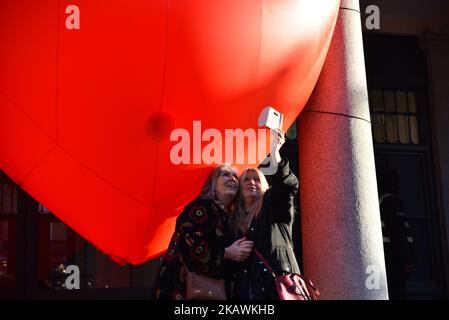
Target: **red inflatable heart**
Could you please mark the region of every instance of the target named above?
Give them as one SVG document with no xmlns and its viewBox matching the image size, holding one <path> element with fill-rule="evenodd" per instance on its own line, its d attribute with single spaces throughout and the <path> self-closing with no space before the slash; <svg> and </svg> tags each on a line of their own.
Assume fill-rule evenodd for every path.
<svg viewBox="0 0 449 320">
<path fill-rule="evenodd" d="M 0 168 L 34 197 L 80 234 L 118 261 L 138 264 L 163 252 L 172 233 L 175 219 L 184 205 L 196 196 L 213 164 L 201 155 L 208 142 L 202 133 L 216 134 L 226 138 L 225 129 L 257 129 L 259 112 L 266 106 L 272 106 L 284 114 L 284 130 L 292 123 L 304 106 L 317 80 L 329 46 L 338 11 L 339 0 L 246 0 L 240 1 L 218 0 L 157 0 L 127 1 L 77 0 L 79 16 L 70 15 L 76 11 L 65 11 L 75 1 L 1 0 L 0 5 Z M 175 149 L 183 134 L 188 134 L 188 150 Z M 246 160 L 253 148 L 245 148 L 245 161 L 238 166 L 257 165 Z M 213 161 L 220 162 L 226 159 L 215 150 L 211 155 Z M 79 28 L 69 29 L 65 23 L 78 18 Z"/>
</svg>

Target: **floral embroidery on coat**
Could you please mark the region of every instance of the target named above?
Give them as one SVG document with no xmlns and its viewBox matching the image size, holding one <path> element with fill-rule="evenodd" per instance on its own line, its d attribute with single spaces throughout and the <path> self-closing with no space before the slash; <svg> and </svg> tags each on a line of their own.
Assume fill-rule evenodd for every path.
<svg viewBox="0 0 449 320">
<path fill-rule="evenodd" d="M 183 211 L 177 219 L 176 229 L 171 239 L 167 252 L 163 257 L 159 273 L 153 288 L 153 294 L 156 299 L 171 299 L 175 300 L 184 299 L 185 285 L 185 272 L 179 256 L 180 253 L 189 270 L 207 276 L 217 278 L 223 278 L 222 264 L 224 252 L 224 229 L 227 219 L 227 213 L 213 201 L 209 199 L 198 198 L 185 207 Z"/>
</svg>

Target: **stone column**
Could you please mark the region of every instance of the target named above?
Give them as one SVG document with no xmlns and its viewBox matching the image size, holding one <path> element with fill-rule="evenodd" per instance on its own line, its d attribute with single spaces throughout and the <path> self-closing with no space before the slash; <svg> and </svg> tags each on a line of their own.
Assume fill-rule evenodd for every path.
<svg viewBox="0 0 449 320">
<path fill-rule="evenodd" d="M 388 299 L 388 295 L 379 208 L 373 147 L 366 81 L 359 0 L 342 0 L 335 32 L 323 70 L 313 94 L 299 120 L 299 153 L 301 188 L 301 209 L 304 267 L 305 274 L 313 280 L 321 291 L 321 299 Z"/>
</svg>

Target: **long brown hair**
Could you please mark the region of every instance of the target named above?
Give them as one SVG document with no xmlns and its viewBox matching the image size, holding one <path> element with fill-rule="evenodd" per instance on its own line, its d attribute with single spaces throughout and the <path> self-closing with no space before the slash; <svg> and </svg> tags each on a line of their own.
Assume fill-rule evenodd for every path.
<svg viewBox="0 0 449 320">
<path fill-rule="evenodd" d="M 236 212 L 232 216 L 229 222 L 235 233 L 238 233 L 238 229 L 245 235 L 251 224 L 253 219 L 259 216 L 262 208 L 264 195 L 267 190 L 269 189 L 269 185 L 263 173 L 259 169 L 255 168 L 248 168 L 244 170 L 239 178 L 240 187 L 239 190 L 239 195 L 237 199 L 237 208 Z M 249 210 L 247 211 L 244 205 L 243 193 L 243 184 L 247 174 L 250 170 L 254 172 L 258 175 L 261 183 L 261 191 L 256 200 Z"/>
<path fill-rule="evenodd" d="M 208 177 L 204 184 L 199 196 L 204 198 L 211 199 L 219 203 L 220 202 L 218 198 L 215 193 L 215 189 L 217 180 L 224 171 L 230 171 L 237 174 L 237 169 L 229 164 L 230 163 L 226 163 L 218 166 L 214 169 Z M 227 211 L 231 213 L 235 211 L 236 203 L 236 196 L 228 206 Z"/>
</svg>

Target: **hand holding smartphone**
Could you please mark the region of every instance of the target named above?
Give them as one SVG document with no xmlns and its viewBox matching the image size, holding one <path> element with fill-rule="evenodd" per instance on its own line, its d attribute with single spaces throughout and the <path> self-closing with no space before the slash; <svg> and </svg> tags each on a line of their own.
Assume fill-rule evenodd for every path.
<svg viewBox="0 0 449 320">
<path fill-rule="evenodd" d="M 261 167 L 262 172 L 266 175 L 272 175 L 276 173 L 278 168 L 278 163 L 282 162 L 281 161 L 280 150 L 285 141 L 284 132 L 282 129 L 283 123 L 283 115 L 278 111 L 270 106 L 266 106 L 261 112 L 259 116 L 258 123 L 259 127 L 264 127 L 270 129 L 270 153 L 267 158 L 263 161 L 261 165 L 265 165 Z M 266 167 L 267 162 L 270 166 Z"/>
</svg>

